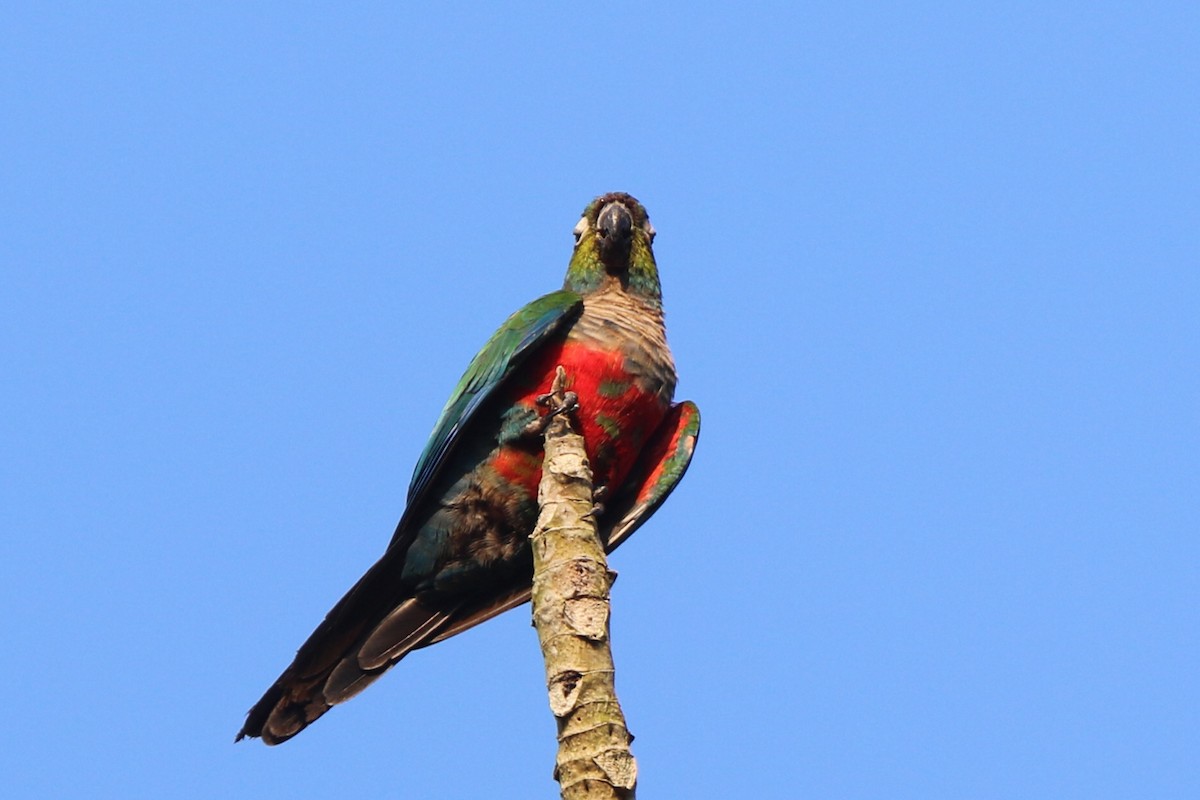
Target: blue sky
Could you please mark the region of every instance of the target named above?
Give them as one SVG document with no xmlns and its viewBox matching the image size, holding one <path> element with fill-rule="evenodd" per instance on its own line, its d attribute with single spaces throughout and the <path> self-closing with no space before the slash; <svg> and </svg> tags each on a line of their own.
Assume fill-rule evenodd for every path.
<svg viewBox="0 0 1200 800">
<path fill-rule="evenodd" d="M 0 527 L 0 666 L 10 688 L 0 747 L 4 794 L 13 797 L 552 797 L 553 734 L 535 637 L 524 609 L 408 659 L 374 687 L 280 748 L 231 742 L 245 713 L 329 607 L 382 550 L 400 513 L 411 468 L 446 396 L 475 350 L 512 309 L 560 285 L 579 211 L 596 194 L 619 189 L 639 196 L 653 217 L 680 396 L 700 403 L 705 426 L 692 470 L 669 504 L 615 556 L 614 646 L 645 797 L 870 798 L 1188 798 L 1200 796 L 1200 511 L 1199 507 L 1200 11 L 1187 3 L 614 4 L 524 4 L 488 11 L 471 4 L 24 4 L 1 12 L 0 85 Z"/>
</svg>

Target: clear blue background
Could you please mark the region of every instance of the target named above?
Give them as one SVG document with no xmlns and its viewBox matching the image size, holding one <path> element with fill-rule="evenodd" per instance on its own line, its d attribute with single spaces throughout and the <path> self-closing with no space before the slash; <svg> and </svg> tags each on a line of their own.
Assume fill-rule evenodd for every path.
<svg viewBox="0 0 1200 800">
<path fill-rule="evenodd" d="M 681 395 L 702 405 L 705 427 L 692 471 L 671 501 L 617 556 L 614 634 L 620 694 L 636 735 L 644 798 L 1200 798 L 1200 376 L 1200 7 L 1194 3 L 610 4 L 428 4 L 166 3 L 20 4 L 0 12 L 0 669 L 7 687 L 0 741 L 0 793 L 9 798 L 551 797 L 554 742 L 536 641 L 524 609 L 407 660 L 373 688 L 279 749 L 232 741 L 245 713 L 329 607 L 382 550 L 400 513 L 411 468 L 442 403 L 472 354 L 510 310 L 560 284 L 579 210 L 597 193 L 625 189 L 642 199 L 653 217 Z"/>
</svg>

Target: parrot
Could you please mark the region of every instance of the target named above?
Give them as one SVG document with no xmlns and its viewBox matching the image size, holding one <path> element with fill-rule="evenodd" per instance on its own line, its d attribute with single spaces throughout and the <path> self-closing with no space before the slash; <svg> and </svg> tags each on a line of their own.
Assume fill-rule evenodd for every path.
<svg viewBox="0 0 1200 800">
<path fill-rule="evenodd" d="M 415 466 L 402 516 L 383 554 L 330 610 L 282 673 L 250 710 L 235 741 L 251 736 L 273 746 L 292 738 L 332 707 L 358 694 L 411 651 L 440 642 L 530 600 L 532 575 L 531 535 L 538 515 L 537 492 L 543 461 L 542 433 L 550 415 L 563 411 L 545 407 L 559 365 L 578 403 L 573 415 L 595 477 L 597 531 L 608 553 L 621 544 L 658 509 L 686 473 L 700 431 L 699 409 L 692 401 L 672 402 L 678 378 L 665 333 L 660 281 L 652 248 L 655 231 L 643 206 L 629 194 L 614 191 L 589 202 L 573 232 L 575 240 L 563 287 L 525 305 L 501 325 L 470 363 L 445 406 Z"/>
</svg>

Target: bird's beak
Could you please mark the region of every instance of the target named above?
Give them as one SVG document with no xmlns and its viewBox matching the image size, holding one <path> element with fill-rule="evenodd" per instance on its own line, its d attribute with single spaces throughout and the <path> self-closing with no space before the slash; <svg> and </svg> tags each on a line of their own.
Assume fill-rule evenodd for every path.
<svg viewBox="0 0 1200 800">
<path fill-rule="evenodd" d="M 632 215 L 626 206 L 617 200 L 604 205 L 597 218 L 596 225 L 601 253 L 605 258 L 620 257 L 628 254 L 632 239 L 631 235 L 633 224 Z"/>
</svg>

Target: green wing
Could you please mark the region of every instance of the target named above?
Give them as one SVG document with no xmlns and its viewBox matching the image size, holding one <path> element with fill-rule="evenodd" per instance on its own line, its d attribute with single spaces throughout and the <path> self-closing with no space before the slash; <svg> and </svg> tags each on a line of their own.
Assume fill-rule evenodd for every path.
<svg viewBox="0 0 1200 800">
<path fill-rule="evenodd" d="M 684 401 L 672 407 L 653 438 L 647 443 L 631 475 L 626 480 L 622 489 L 609 505 L 603 517 L 612 524 L 606 532 L 603 525 L 600 533 L 606 538 L 606 548 L 610 553 L 625 540 L 657 510 L 679 483 L 690 464 L 700 429 L 700 414 L 697 406 L 692 401 Z"/>
<path fill-rule="evenodd" d="M 470 422 L 476 412 L 513 371 L 542 343 L 579 316 L 583 304 L 579 294 L 566 290 L 559 290 L 531 302 L 510 316 L 473 359 L 446 404 L 416 465 L 406 501 L 410 509 L 417 504 L 454 449 L 460 434 Z"/>
</svg>

